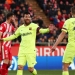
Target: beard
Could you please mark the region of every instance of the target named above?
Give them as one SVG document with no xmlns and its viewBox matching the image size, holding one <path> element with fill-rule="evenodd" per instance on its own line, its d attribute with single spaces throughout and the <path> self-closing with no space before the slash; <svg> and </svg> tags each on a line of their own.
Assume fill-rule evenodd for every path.
<svg viewBox="0 0 75 75">
<path fill-rule="evenodd" d="M 25 20 L 25 24 L 28 25 L 32 22 L 28 20 Z"/>
</svg>

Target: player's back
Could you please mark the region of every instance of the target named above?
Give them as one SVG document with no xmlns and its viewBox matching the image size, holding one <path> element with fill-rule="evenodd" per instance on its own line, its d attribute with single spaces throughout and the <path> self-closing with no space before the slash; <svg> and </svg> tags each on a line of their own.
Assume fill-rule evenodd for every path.
<svg viewBox="0 0 75 75">
<path fill-rule="evenodd" d="M 5 22 L 3 22 L 0 27 L 0 31 L 2 34 L 1 38 L 3 38 L 7 37 L 11 35 L 13 30 L 14 30 L 14 26 L 13 28 L 12 24 L 9 24 Z M 8 42 L 5 41 L 1 43 L 3 44 L 2 45 L 7 47 L 10 46 L 11 46 L 11 41 L 6 41 Z"/>
</svg>

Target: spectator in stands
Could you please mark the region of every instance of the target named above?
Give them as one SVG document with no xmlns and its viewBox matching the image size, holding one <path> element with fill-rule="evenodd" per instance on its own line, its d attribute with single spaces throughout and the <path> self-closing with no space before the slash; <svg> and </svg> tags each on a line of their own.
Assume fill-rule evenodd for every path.
<svg viewBox="0 0 75 75">
<path fill-rule="evenodd" d="M 2 15 L 0 13 L 0 26 L 3 21 L 4 21 Z"/>
<path fill-rule="evenodd" d="M 7 5 L 8 4 L 12 4 L 13 0 L 6 0 Z"/>
<path fill-rule="evenodd" d="M 21 17 L 19 22 L 19 26 L 23 24 L 24 24 L 24 19 L 25 18 Z"/>
<path fill-rule="evenodd" d="M 1 12 L 4 8 L 3 4 L 1 2 L 0 4 L 0 10 Z"/>
</svg>

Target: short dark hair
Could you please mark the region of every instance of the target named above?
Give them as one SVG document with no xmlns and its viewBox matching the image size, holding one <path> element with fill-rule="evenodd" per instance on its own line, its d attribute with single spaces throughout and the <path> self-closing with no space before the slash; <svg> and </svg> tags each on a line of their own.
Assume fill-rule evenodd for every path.
<svg viewBox="0 0 75 75">
<path fill-rule="evenodd" d="M 7 12 L 6 18 L 8 19 L 15 14 L 11 12 L 9 12 L 8 14 Z"/>
<path fill-rule="evenodd" d="M 24 12 L 24 16 L 26 13 L 26 15 L 31 13 L 27 12 Z"/>
<path fill-rule="evenodd" d="M 75 14 L 75 7 L 74 5 L 71 9 L 72 14 Z"/>
</svg>

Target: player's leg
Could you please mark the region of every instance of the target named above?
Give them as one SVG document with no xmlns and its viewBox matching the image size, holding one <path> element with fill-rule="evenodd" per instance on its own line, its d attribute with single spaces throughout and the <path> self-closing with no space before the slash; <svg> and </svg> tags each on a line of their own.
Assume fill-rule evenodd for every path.
<svg viewBox="0 0 75 75">
<path fill-rule="evenodd" d="M 9 60 L 8 65 L 6 71 L 7 75 L 8 73 L 8 69 L 12 63 L 12 55 L 9 48 Z"/>
<path fill-rule="evenodd" d="M 9 48 L 3 47 L 2 48 L 2 55 L 3 63 L 1 67 L 1 74 L 4 75 L 8 75 L 8 71 L 6 70 L 8 70 L 9 58 Z"/>
<path fill-rule="evenodd" d="M 69 47 L 69 48 L 66 49 L 63 57 L 63 63 L 62 68 L 63 70 L 62 75 L 69 75 L 69 73 L 68 68 L 72 61 L 73 61 L 74 57 L 74 50 L 73 49 Z M 71 50 L 70 51 L 70 49 L 71 49 Z"/>
<path fill-rule="evenodd" d="M 8 68 L 9 68 L 12 63 L 12 55 L 9 49 L 9 61 L 7 69 Z"/>
<path fill-rule="evenodd" d="M 18 60 L 18 66 L 17 75 L 23 75 L 23 70 L 25 64 L 26 66 L 26 58 L 24 54 L 19 53 Z"/>
<path fill-rule="evenodd" d="M 62 67 L 63 71 L 62 75 L 69 75 L 68 66 L 69 68 L 70 63 L 67 63 L 63 62 L 63 66 Z"/>
<path fill-rule="evenodd" d="M 2 56 L 2 52 L 0 50 L 0 75 L 1 73 L 1 68 Z"/>
<path fill-rule="evenodd" d="M 34 67 L 37 62 L 36 61 L 36 54 L 27 54 L 26 57 L 27 61 L 28 69 L 33 75 L 37 75 L 37 72 L 35 68 Z"/>
</svg>

